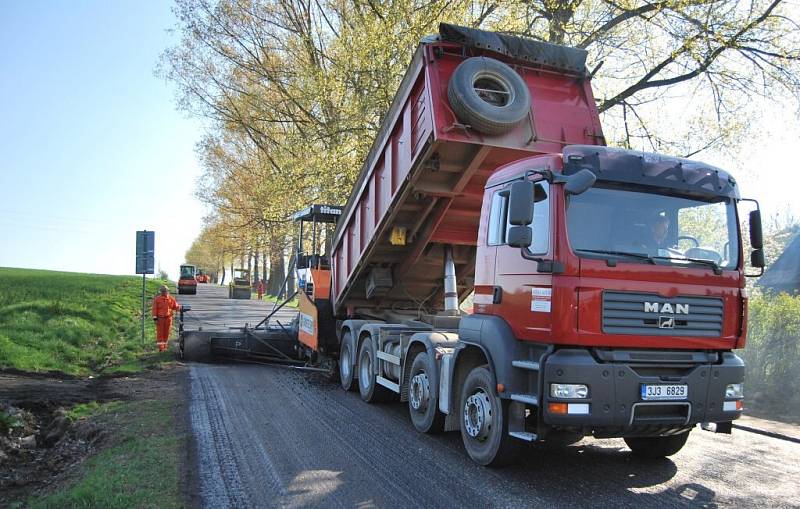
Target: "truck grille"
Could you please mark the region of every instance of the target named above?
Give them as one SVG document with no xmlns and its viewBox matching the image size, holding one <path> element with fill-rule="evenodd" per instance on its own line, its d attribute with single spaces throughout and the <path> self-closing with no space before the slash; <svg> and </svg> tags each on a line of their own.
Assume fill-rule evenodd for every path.
<svg viewBox="0 0 800 509">
<path fill-rule="evenodd" d="M 603 295 L 603 315 L 602 320 L 603 332 L 611 334 L 633 334 L 657 336 L 687 336 L 718 337 L 722 335 L 723 305 L 722 298 L 686 297 L 665 298 L 652 294 L 605 291 Z"/>
</svg>

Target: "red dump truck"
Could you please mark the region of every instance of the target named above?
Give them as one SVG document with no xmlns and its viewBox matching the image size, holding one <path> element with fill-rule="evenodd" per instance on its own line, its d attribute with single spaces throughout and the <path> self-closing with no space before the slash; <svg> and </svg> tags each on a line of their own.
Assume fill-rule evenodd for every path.
<svg viewBox="0 0 800 509">
<path fill-rule="evenodd" d="M 732 351 L 744 346 L 747 310 L 743 248 L 737 209 L 740 196 L 736 180 L 725 171 L 696 161 L 606 147 L 585 64 L 585 51 L 449 25 L 440 25 L 440 35 L 421 41 L 345 207 L 325 216 L 336 225 L 330 254 L 305 254 L 302 234 L 296 259 L 301 261 L 300 315 L 293 329 L 264 327 L 201 336 L 214 353 L 264 353 L 287 363 L 303 361 L 337 367 L 342 387 L 371 402 L 392 398 L 407 402 L 412 423 L 421 432 L 460 431 L 466 451 L 480 465 L 498 465 L 513 460 L 525 442 L 571 442 L 584 436 L 623 437 L 634 453 L 657 458 L 678 452 L 696 425 L 728 434 L 743 408 L 743 362 Z M 750 212 L 751 266 L 764 267 L 759 211 Z M 300 218 L 317 224 L 318 217 L 313 206 Z M 459 309 L 471 297 L 472 314 Z M 291 333 L 298 344 L 285 344 Z"/>
</svg>

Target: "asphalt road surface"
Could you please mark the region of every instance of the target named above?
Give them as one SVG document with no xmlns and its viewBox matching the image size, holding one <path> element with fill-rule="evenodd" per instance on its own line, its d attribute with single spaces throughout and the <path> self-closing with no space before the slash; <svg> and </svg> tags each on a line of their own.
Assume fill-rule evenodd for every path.
<svg viewBox="0 0 800 509">
<path fill-rule="evenodd" d="M 208 507 L 641 507 L 800 507 L 800 443 L 739 430 L 728 436 L 695 429 L 683 450 L 671 458 L 649 462 L 631 456 L 623 441 L 586 439 L 576 445 L 555 449 L 529 446 L 520 465 L 503 469 L 487 469 L 473 464 L 463 450 L 458 431 L 434 436 L 416 433 L 408 419 L 405 403 L 368 404 L 362 402 L 357 393 L 348 393 L 316 376 L 277 367 L 243 364 L 193 364 L 190 370 L 189 416 L 195 440 L 201 505 Z M 236 325 L 237 314 L 263 317 L 270 304 L 223 299 L 223 289 L 201 285 L 199 294 L 179 299 L 191 304 L 198 320 Z M 291 311 L 281 311 L 281 321 L 291 319 Z M 797 426 L 786 429 L 800 436 Z"/>
</svg>

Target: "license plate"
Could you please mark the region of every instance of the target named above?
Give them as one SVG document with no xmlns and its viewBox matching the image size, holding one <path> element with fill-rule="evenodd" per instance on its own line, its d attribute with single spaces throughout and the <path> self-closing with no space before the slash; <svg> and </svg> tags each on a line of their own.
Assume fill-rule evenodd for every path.
<svg viewBox="0 0 800 509">
<path fill-rule="evenodd" d="M 684 400 L 688 398 L 688 388 L 686 384 L 677 384 L 667 385 L 643 384 L 641 387 L 641 396 L 642 400 Z"/>
</svg>

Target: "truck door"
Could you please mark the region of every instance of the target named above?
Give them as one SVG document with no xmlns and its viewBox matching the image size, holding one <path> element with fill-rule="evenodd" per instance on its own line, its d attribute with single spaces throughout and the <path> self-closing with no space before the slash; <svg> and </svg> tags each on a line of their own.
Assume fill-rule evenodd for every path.
<svg viewBox="0 0 800 509">
<path fill-rule="evenodd" d="M 507 211 L 507 198 L 502 197 L 500 188 L 486 191 L 482 208 L 475 265 L 475 282 L 473 300 L 473 313 L 492 314 L 493 304 L 495 293 L 495 288 L 494 284 L 497 246 L 504 227 L 499 227 L 499 223 L 506 224 L 505 215 Z"/>
<path fill-rule="evenodd" d="M 493 314 L 503 317 L 508 322 L 518 339 L 543 340 L 549 339 L 552 326 L 552 273 L 541 273 L 537 270 L 538 262 L 524 259 L 519 249 L 506 245 L 506 234 L 509 226 L 506 213 L 497 218 L 498 222 L 503 225 L 501 237 L 494 239 L 497 243 L 495 274 L 495 285 L 502 289 L 501 303 L 494 305 Z M 543 190 L 545 198 L 535 204 L 533 224 L 533 243 L 529 249 L 534 255 L 545 260 L 552 260 L 553 255 L 552 240 L 550 187 L 548 182 L 542 181 L 537 183 L 540 188 L 536 194 L 540 195 Z M 504 207 L 508 208 L 507 192 L 500 192 L 506 197 Z"/>
</svg>

